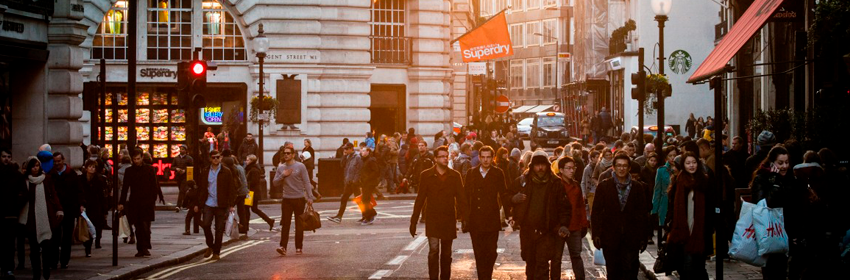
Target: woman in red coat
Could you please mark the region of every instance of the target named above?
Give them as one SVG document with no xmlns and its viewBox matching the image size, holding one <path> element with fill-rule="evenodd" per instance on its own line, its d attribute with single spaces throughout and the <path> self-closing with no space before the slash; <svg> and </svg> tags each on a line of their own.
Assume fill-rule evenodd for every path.
<svg viewBox="0 0 850 280">
<path fill-rule="evenodd" d="M 30 157 L 27 162 L 26 166 L 27 178 L 27 203 L 19 218 L 19 223 L 26 225 L 26 232 L 30 245 L 30 258 L 33 269 L 33 278 L 38 279 L 42 274 L 42 264 L 44 268 L 43 274 L 45 279 L 49 279 L 50 274 L 49 263 L 50 257 L 48 252 L 52 252 L 51 245 L 51 240 L 54 228 L 58 226 L 64 216 L 60 202 L 54 188 L 52 179 L 43 172 L 40 161 L 34 157 Z M 47 253 L 43 255 L 39 254 L 43 251 Z"/>
</svg>

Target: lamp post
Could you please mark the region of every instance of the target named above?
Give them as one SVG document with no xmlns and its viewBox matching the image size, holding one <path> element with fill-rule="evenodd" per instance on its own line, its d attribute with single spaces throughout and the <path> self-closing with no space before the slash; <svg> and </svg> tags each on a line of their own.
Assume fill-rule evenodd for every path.
<svg viewBox="0 0 850 280">
<path fill-rule="evenodd" d="M 664 62 L 665 58 L 664 47 L 664 34 L 663 30 L 672 6 L 672 0 L 651 0 L 651 6 L 653 11 L 656 16 L 654 20 L 658 21 L 659 33 L 659 68 L 658 72 L 660 75 L 664 75 Z M 664 101 L 665 97 L 662 90 L 657 90 L 656 94 L 658 105 L 658 120 L 657 118 L 658 136 L 655 140 L 657 149 L 663 148 L 663 139 L 666 134 L 666 130 L 664 120 L 665 111 L 664 108 Z"/>
<path fill-rule="evenodd" d="M 262 105 L 264 96 L 264 75 L 263 66 L 265 57 L 269 47 L 269 43 L 268 39 L 264 34 L 263 24 L 260 22 L 258 30 L 258 35 L 254 38 L 256 55 L 259 63 L 259 102 L 260 108 L 258 108 L 259 124 L 258 132 L 259 144 L 258 162 L 262 167 L 264 164 L 264 156 L 263 158 L 264 150 L 263 141 L 264 137 L 263 129 L 264 121 L 263 117 L 264 109 Z"/>
</svg>

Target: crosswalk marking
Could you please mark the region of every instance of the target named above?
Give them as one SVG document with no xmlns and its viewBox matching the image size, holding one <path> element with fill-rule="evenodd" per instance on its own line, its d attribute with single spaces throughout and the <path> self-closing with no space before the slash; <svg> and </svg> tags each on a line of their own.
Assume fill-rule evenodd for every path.
<svg viewBox="0 0 850 280">
<path fill-rule="evenodd" d="M 420 235 L 420 236 L 417 237 L 403 249 L 406 251 L 411 251 L 415 250 L 426 241 L 426 237 Z"/>
<path fill-rule="evenodd" d="M 408 255 L 399 255 L 401 256 L 397 256 L 393 259 L 386 263 L 386 265 L 394 266 L 399 265 L 400 265 L 410 256 Z"/>
<path fill-rule="evenodd" d="M 389 275 L 392 271 L 390 270 L 378 270 L 367 279 L 381 279 L 384 277 Z"/>
</svg>

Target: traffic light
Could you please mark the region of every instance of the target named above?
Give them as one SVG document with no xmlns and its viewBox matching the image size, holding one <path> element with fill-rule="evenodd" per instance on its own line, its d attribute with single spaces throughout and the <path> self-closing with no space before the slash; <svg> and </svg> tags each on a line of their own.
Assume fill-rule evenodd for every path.
<svg viewBox="0 0 850 280">
<path fill-rule="evenodd" d="M 631 89 L 631 98 L 638 100 L 644 100 L 646 91 L 646 78 L 647 76 L 645 70 L 641 70 L 636 73 L 631 74 L 631 84 L 636 86 Z"/>
<path fill-rule="evenodd" d="M 191 61 L 178 63 L 178 101 L 181 106 L 186 106 L 192 101 L 190 97 L 196 94 L 202 93 L 206 88 L 207 72 L 210 70 L 214 70 L 215 64 L 211 68 L 206 61 L 198 60 Z"/>
</svg>

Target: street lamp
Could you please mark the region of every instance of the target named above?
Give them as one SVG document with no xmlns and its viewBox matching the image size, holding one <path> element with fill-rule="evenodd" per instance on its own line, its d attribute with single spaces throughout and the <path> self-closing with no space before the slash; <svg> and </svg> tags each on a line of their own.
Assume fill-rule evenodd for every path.
<svg viewBox="0 0 850 280">
<path fill-rule="evenodd" d="M 656 15 L 655 20 L 658 21 L 659 33 L 659 65 L 658 72 L 660 75 L 664 75 L 664 62 L 665 58 L 664 47 L 664 34 L 663 30 L 672 6 L 672 0 L 651 0 L 651 6 L 654 14 Z M 664 121 L 665 110 L 664 101 L 665 97 L 662 90 L 658 89 L 656 94 L 658 105 L 658 118 L 657 122 L 658 132 L 658 137 L 655 138 L 656 145 L 659 149 L 663 147 L 663 139 L 666 134 L 666 127 Z"/>
<path fill-rule="evenodd" d="M 264 165 L 263 156 L 264 152 L 263 139 L 263 125 L 264 117 L 263 119 L 264 108 L 262 107 L 264 95 L 264 77 L 263 66 L 265 57 L 269 47 L 269 40 L 264 34 L 263 24 L 259 23 L 258 34 L 254 39 L 256 55 L 259 62 L 259 100 L 260 108 L 258 108 L 259 122 L 258 135 L 259 133 L 259 145 L 258 161 L 262 167 Z"/>
</svg>

